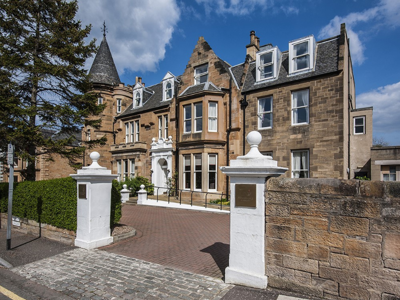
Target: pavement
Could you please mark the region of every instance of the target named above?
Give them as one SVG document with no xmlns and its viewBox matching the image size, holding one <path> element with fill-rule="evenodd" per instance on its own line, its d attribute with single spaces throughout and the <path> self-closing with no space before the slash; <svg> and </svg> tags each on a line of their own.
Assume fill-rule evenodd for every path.
<svg viewBox="0 0 400 300">
<path fill-rule="evenodd" d="M 87 250 L 65 245 L 57 242 L 12 231 L 12 250 L 6 251 L 6 229 L 0 228 L 0 299 L 19 299 L 4 296 L 5 291 L 12 291 L 23 299 L 224 299 L 257 299 L 280 300 L 313 299 L 308 297 L 271 289 L 262 290 L 225 284 L 223 280 L 224 270 L 228 263 L 229 253 L 229 216 L 225 214 L 202 212 L 154 207 L 123 205 L 121 223 L 134 227 L 137 231 L 137 235 L 112 245 L 95 250 Z M 9 263 L 9 268 L 1 267 L 4 262 Z"/>
</svg>

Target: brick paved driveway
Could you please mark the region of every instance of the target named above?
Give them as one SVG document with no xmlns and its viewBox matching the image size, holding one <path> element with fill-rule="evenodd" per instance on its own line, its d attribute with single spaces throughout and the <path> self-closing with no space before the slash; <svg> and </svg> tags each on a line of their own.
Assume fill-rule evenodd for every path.
<svg viewBox="0 0 400 300">
<path fill-rule="evenodd" d="M 122 217 L 120 223 L 134 227 L 138 231 L 136 236 L 103 248 L 103 250 L 168 266 L 191 272 L 210 276 L 222 279 L 229 260 L 229 214 L 224 214 L 192 211 L 181 209 L 174 209 L 157 207 L 124 205 L 122 209 Z"/>
</svg>

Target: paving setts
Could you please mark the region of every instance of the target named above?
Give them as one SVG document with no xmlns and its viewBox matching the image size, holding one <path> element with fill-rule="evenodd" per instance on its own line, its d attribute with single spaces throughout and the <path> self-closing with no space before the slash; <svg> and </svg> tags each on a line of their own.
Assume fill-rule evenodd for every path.
<svg viewBox="0 0 400 300">
<path fill-rule="evenodd" d="M 222 280 L 202 275 L 190 273 L 152 263 L 99 250 L 74 249 L 70 251 L 18 267 L 11 269 L 15 273 L 28 279 L 76 299 L 209 299 L 220 299 L 234 286 L 225 284 Z"/>
</svg>

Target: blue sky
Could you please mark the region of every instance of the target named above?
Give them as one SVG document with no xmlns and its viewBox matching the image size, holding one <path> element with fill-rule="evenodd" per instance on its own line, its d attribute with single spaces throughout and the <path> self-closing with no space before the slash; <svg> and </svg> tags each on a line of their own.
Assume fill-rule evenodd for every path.
<svg viewBox="0 0 400 300">
<path fill-rule="evenodd" d="M 289 41 L 312 34 L 319 40 L 339 34 L 340 24 L 345 22 L 350 39 L 353 64 L 356 83 L 357 108 L 370 106 L 374 106 L 374 138 L 383 139 L 391 145 L 400 145 L 400 61 L 399 57 L 400 41 L 400 0 L 394 0 L 245 0 L 194 0 L 190 1 L 164 0 L 120 0 L 116 1 L 100 0 L 79 0 L 78 18 L 85 24 L 92 24 L 92 32 L 89 38 L 97 38 L 98 46 L 102 38 L 101 24 L 105 21 L 108 29 L 107 39 L 122 82 L 126 84 L 134 84 L 136 76 L 140 76 L 147 86 L 160 82 L 168 70 L 175 75 L 182 74 L 199 37 L 203 36 L 218 56 L 232 65 L 242 63 L 245 57 L 250 31 L 255 30 L 261 45 L 271 43 L 278 46 L 281 51 L 287 51 Z M 92 61 L 88 61 L 89 69 Z"/>
</svg>

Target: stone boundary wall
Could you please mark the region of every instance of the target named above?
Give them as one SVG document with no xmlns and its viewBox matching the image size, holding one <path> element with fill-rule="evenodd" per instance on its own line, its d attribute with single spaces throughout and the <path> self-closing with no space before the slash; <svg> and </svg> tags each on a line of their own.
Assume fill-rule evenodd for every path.
<svg viewBox="0 0 400 300">
<path fill-rule="evenodd" d="M 58 228 L 47 224 L 43 224 L 39 227 L 39 223 L 33 220 L 24 219 L 19 217 L 20 226 L 13 225 L 12 229 L 22 233 L 36 235 L 34 236 L 39 236 L 39 232 L 42 237 L 61 242 L 68 245 L 74 245 L 75 237 L 76 236 L 75 232 L 65 229 Z M 7 228 L 7 217 L 8 219 L 7 213 L 1 213 L 1 228 Z M 40 233 L 40 227 L 42 228 Z"/>
<path fill-rule="evenodd" d="M 266 270 L 269 286 L 303 293 L 329 299 L 380 299 L 389 300 L 400 299 L 400 183 L 390 182 L 326 179 L 305 179 L 271 178 L 266 183 Z"/>
</svg>

